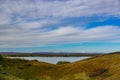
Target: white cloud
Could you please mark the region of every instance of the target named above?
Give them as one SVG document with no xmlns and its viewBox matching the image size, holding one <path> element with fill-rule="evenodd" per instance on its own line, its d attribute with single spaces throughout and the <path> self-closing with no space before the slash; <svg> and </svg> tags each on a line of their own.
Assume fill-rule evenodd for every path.
<svg viewBox="0 0 120 80">
<path fill-rule="evenodd" d="M 3 12 L 8 14 L 9 15 L 16 15 L 21 17 L 25 17 L 22 19 L 28 19 L 45 18 L 51 18 L 49 17 L 58 18 L 75 17 L 89 16 L 98 15 L 103 15 L 103 14 L 105 15 L 120 16 L 120 7 L 119 9 L 120 5 L 119 0 L 97 0 L 92 2 L 89 0 L 80 0 L 72 1 L 74 0 L 64 1 L 51 1 L 47 2 L 49 1 L 34 0 L 30 1 L 28 0 L 12 1 L 12 2 L 8 0 L 3 3 L 1 3 L 1 9 Z"/>
<path fill-rule="evenodd" d="M 11 20 L 10 19 L 10 15 L 2 13 L 0 13 L 0 25 L 2 25 L 9 24 Z"/>
<path fill-rule="evenodd" d="M 120 42 L 120 36 L 119 38 L 120 32 L 120 28 L 116 26 L 97 26 L 93 28 L 86 29 L 83 26 L 78 28 L 75 26 L 59 26 L 60 21 L 61 22 L 64 22 L 63 19 L 77 17 L 81 17 L 100 16 L 111 16 L 115 17 L 120 18 L 120 5 L 119 0 L 97 0 L 93 1 L 89 0 L 80 0 L 56 1 L 58 0 L 54 1 L 34 0 L 18 0 L 20 1 L 12 0 L 14 1 L 6 0 L 2 0 L 4 1 L 0 1 L 0 47 L 20 47 L 41 46 L 51 44 L 66 43 L 70 42 L 70 43 L 74 42 L 95 41 L 115 41 Z M 56 26 L 58 27 L 54 29 L 53 27 L 55 27 Z M 49 28 L 51 30 L 46 30 Z M 54 25 L 56 25 L 55 26 L 51 26 Z"/>
<path fill-rule="evenodd" d="M 53 30 L 49 32 L 45 33 L 44 37 L 48 36 L 46 37 L 52 37 L 63 36 L 73 34 L 78 32 L 79 30 L 77 28 L 71 27 L 60 27 L 59 29 Z"/>
<path fill-rule="evenodd" d="M 35 0 L 23 0 L 15 1 L 5 0 L 0 2 L 0 24 L 9 24 L 10 22 L 13 23 L 17 22 L 17 23 L 25 21 L 40 19 L 40 20 L 49 19 L 54 19 L 54 21 L 57 21 L 59 19 L 69 18 L 76 17 L 81 17 L 96 16 L 94 15 L 101 16 L 115 16 L 119 18 L 120 16 L 120 1 L 118 0 L 97 0 L 92 2 L 89 0 L 78 0 L 58 1 L 53 1 Z"/>
<path fill-rule="evenodd" d="M 18 24 L 19 27 L 23 29 L 33 29 L 42 27 L 43 25 L 38 22 L 27 22 L 29 23 L 24 23 Z"/>
<path fill-rule="evenodd" d="M 26 46 L 26 47 L 35 46 L 40 46 L 52 44 L 66 43 L 81 42 L 99 41 L 105 41 L 110 42 L 116 40 L 118 40 L 119 42 L 120 36 L 119 38 L 120 33 L 118 32 L 120 32 L 120 28 L 116 26 L 99 26 L 95 28 L 85 29 L 77 28 L 69 26 L 65 27 L 61 27 L 57 29 L 47 32 L 34 33 L 34 31 L 29 30 L 27 33 L 25 29 L 23 30 L 19 33 L 18 32 L 18 31 L 14 29 L 14 36 L 12 33 L 10 28 L 10 32 L 6 35 L 6 34 L 1 35 L 0 38 L 0 43 L 3 45 L 4 42 L 4 45 L 9 45 L 4 47 L 23 47 Z M 0 46 L 1 47 L 2 47 L 4 46 Z"/>
</svg>

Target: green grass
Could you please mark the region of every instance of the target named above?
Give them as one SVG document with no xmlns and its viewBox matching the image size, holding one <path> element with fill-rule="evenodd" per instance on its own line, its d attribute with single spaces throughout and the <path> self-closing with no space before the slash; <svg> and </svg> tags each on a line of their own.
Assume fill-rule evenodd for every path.
<svg viewBox="0 0 120 80">
<path fill-rule="evenodd" d="M 64 64 L 58 65 L 51 64 L 43 62 L 39 62 L 35 60 L 31 61 L 20 59 L 12 59 L 4 58 L 0 59 L 0 80 L 119 80 L 120 78 L 120 54 L 106 54 L 108 55 L 103 55 L 96 57 L 91 58 L 80 61 L 75 62 L 71 63 Z"/>
</svg>

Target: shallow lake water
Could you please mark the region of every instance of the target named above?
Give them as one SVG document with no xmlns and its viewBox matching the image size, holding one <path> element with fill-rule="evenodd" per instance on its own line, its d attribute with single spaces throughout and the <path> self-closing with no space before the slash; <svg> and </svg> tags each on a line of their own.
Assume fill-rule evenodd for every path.
<svg viewBox="0 0 120 80">
<path fill-rule="evenodd" d="M 50 63 L 55 64 L 59 61 L 66 61 L 73 62 L 78 61 L 89 58 L 90 57 L 8 57 L 11 58 L 19 58 L 29 60 L 36 60 L 44 62 L 46 62 Z"/>
</svg>

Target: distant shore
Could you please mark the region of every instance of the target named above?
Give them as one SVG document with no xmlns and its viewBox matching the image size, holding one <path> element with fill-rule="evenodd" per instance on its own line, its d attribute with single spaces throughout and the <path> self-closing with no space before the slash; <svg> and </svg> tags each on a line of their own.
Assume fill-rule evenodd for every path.
<svg viewBox="0 0 120 80">
<path fill-rule="evenodd" d="M 0 53 L 1 54 L 4 56 L 11 57 L 80 57 L 93 56 L 97 56 L 102 54 L 94 53 L 12 53 L 8 52 L 10 53 Z"/>
</svg>

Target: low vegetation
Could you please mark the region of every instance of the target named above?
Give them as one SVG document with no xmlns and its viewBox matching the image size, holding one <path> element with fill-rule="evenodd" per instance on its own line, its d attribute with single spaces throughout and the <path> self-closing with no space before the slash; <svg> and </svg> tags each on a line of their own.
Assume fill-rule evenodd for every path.
<svg viewBox="0 0 120 80">
<path fill-rule="evenodd" d="M 69 63 L 71 62 L 65 61 L 60 61 L 56 63 L 58 64 L 56 65 L 60 65 Z"/>
<path fill-rule="evenodd" d="M 13 59 L 3 58 L 0 54 L 0 80 L 119 80 L 120 78 L 120 54 L 118 53 L 114 54 L 110 54 L 102 55 L 95 57 L 87 59 L 80 61 L 69 63 L 65 62 L 65 65 L 64 62 L 57 62 L 61 65 L 56 65 L 43 62 L 39 62 L 35 60 L 31 61 L 20 59 Z"/>
</svg>

